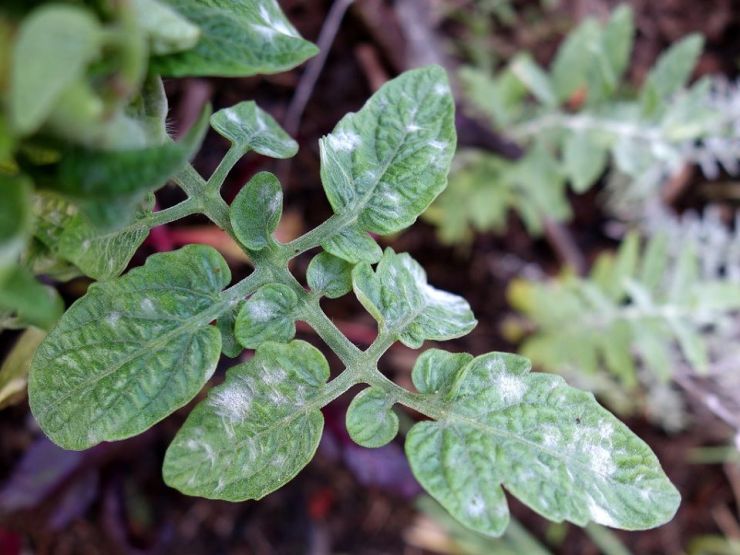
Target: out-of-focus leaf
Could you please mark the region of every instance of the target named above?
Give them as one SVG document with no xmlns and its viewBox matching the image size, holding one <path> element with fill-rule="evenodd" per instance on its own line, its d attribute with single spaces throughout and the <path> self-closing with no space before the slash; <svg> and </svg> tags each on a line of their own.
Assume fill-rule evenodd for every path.
<svg viewBox="0 0 740 555">
<path fill-rule="evenodd" d="M 25 396 L 27 384 L 27 377 L 31 364 L 31 360 L 38 346 L 46 335 L 44 331 L 31 327 L 22 333 L 13 346 L 0 367 L 0 409 L 13 404 Z"/>
<path fill-rule="evenodd" d="M 153 58 L 154 71 L 168 77 L 201 76 L 245 77 L 257 74 L 268 74 L 289 70 L 317 53 L 317 47 L 301 37 L 282 12 L 276 0 L 232 0 L 226 3 L 218 0 L 165 0 L 167 4 L 187 19 L 198 24 L 201 34 L 200 39 L 193 49 Z"/>
</svg>

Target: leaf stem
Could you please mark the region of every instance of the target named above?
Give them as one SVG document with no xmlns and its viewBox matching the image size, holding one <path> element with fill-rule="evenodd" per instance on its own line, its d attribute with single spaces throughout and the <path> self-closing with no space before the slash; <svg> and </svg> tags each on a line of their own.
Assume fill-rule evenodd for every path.
<svg viewBox="0 0 740 555">
<path fill-rule="evenodd" d="M 307 251 L 319 246 L 328 239 L 343 229 L 349 222 L 348 218 L 341 214 L 334 214 L 328 219 L 303 235 L 284 245 L 285 250 L 288 252 L 289 258 L 293 258 Z"/>
<path fill-rule="evenodd" d="M 221 197 L 218 190 L 209 189 L 207 183 L 191 165 L 187 164 L 185 168 L 174 177 L 175 182 L 191 197 L 197 200 L 203 213 L 219 227 L 225 231 L 236 240 L 230 221 L 229 214 L 229 207 Z"/>
<path fill-rule="evenodd" d="M 206 189 L 209 191 L 220 191 L 221 188 L 227 176 L 236 164 L 246 153 L 242 147 L 236 145 L 232 145 L 223 158 L 216 169 L 206 183 Z"/>
<path fill-rule="evenodd" d="M 171 207 L 152 213 L 138 222 L 147 227 L 152 228 L 169 223 L 199 212 L 200 208 L 199 204 L 196 199 L 190 197 L 185 200 Z"/>
</svg>

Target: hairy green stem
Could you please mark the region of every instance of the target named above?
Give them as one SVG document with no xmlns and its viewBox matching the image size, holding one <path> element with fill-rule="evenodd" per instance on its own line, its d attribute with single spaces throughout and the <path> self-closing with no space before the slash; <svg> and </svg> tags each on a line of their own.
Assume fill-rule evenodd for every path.
<svg viewBox="0 0 740 555">
<path fill-rule="evenodd" d="M 152 213 L 148 216 L 137 222 L 151 228 L 178 220 L 193 214 L 200 212 L 200 205 L 196 199 L 189 197 L 189 198 L 171 207 Z"/>
<path fill-rule="evenodd" d="M 244 156 L 245 152 L 243 148 L 232 145 L 211 176 L 206 183 L 206 189 L 209 191 L 220 191 L 221 188 L 228 174 L 239 160 Z"/>
<path fill-rule="evenodd" d="M 200 204 L 203 213 L 219 227 L 225 231 L 236 240 L 230 221 L 229 214 L 229 207 L 221 197 L 218 190 L 209 189 L 206 182 L 189 163 L 181 172 L 174 177 L 175 182 L 191 197 L 195 198 Z"/>
</svg>

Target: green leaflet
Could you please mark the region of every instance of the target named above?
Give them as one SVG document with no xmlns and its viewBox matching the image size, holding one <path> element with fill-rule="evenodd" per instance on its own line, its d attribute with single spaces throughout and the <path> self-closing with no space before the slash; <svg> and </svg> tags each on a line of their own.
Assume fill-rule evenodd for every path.
<svg viewBox="0 0 740 555">
<path fill-rule="evenodd" d="M 380 333 L 395 337 L 410 348 L 419 348 L 425 339 L 444 340 L 462 336 L 470 332 L 477 323 L 468 304 L 463 298 L 434 288 L 427 284 L 426 275 L 422 267 L 406 253 L 398 254 L 388 247 L 374 272 L 368 263 L 357 264 L 352 273 L 353 287 L 359 300 L 378 322 Z"/>
<path fill-rule="evenodd" d="M 107 280 L 118 276 L 123 272 L 138 248 L 148 236 L 150 228 L 145 218 L 151 214 L 154 203 L 154 195 L 149 195 L 145 202 L 140 204 L 134 221 L 123 228 L 110 230 L 102 230 L 93 225 L 70 203 L 52 193 L 40 193 L 35 196 L 34 211 L 37 221 L 37 236 L 54 254 L 72 263 L 85 274 L 97 280 Z"/>
<path fill-rule="evenodd" d="M 693 71 L 704 44 L 703 36 L 696 34 L 692 34 L 673 44 L 667 51 L 662 54 L 648 76 L 641 97 L 643 111 L 651 115 L 665 99 L 685 85 Z"/>
<path fill-rule="evenodd" d="M 298 149 L 298 145 L 280 126 L 271 115 L 259 108 L 254 101 L 245 101 L 212 114 L 210 121 L 212 127 L 220 134 L 245 153 L 251 150 L 268 157 L 281 159 L 293 157 Z"/>
<path fill-rule="evenodd" d="M 303 341 L 293 341 L 287 344 L 265 343 L 259 347 L 253 359 L 230 369 L 225 382 L 209 392 L 208 398 L 196 407 L 174 439 L 165 456 L 163 475 L 167 484 L 187 494 L 232 501 L 261 498 L 291 480 L 312 458 L 318 445 L 323 427 L 320 395 L 329 377 L 329 365 L 319 350 Z"/>
<path fill-rule="evenodd" d="M 242 244 L 252 251 L 258 251 L 276 243 L 272 235 L 277 227 L 282 214 L 283 202 L 283 195 L 281 186 L 276 176 L 268 172 L 259 172 L 241 189 L 235 198 L 229 210 L 230 220 L 236 236 Z"/>
<path fill-rule="evenodd" d="M 256 348 L 266 341 L 288 342 L 295 336 L 295 313 L 298 306 L 298 299 L 296 295 L 289 287 L 279 284 L 269 284 L 258 289 L 242 306 L 236 318 L 235 335 L 240 344 L 247 348 Z"/>
<path fill-rule="evenodd" d="M 200 37 L 200 32 L 199 28 L 164 3 L 158 0 L 133 0 L 132 5 L 134 9 L 139 26 L 148 36 L 149 43 L 151 52 L 156 55 L 162 55 L 169 54 L 192 48 L 196 45 Z"/>
<path fill-rule="evenodd" d="M 14 128 L 21 134 L 28 134 L 38 129 L 51 111 L 59 95 L 68 87 L 83 76 L 88 64 L 96 58 L 101 47 L 102 31 L 90 12 L 80 7 L 65 5 L 53 4 L 36 8 L 21 24 L 13 51 L 9 96 L 11 120 Z"/>
<path fill-rule="evenodd" d="M 322 244 L 322 247 L 331 254 L 352 263 L 364 262 L 373 263 L 377 262 L 382 256 L 382 249 L 368 233 L 356 227 L 349 226 L 344 228 Z"/>
<path fill-rule="evenodd" d="M 507 526 L 509 515 L 501 485 L 537 512 L 554 521 L 568 520 L 582 526 L 590 521 L 631 530 L 654 527 L 671 519 L 680 502 L 680 496 L 663 472 L 658 461 L 647 445 L 594 400 L 594 395 L 568 387 L 558 376 L 530 373 L 529 361 L 519 356 L 502 353 L 489 353 L 455 368 L 441 351 L 435 351 L 445 372 L 456 372 L 440 399 L 441 417 L 435 422 L 420 422 L 407 435 L 406 451 L 414 473 L 426 490 L 465 525 L 485 534 L 500 535 Z"/>
<path fill-rule="evenodd" d="M 32 220 L 31 205 L 31 184 L 27 179 L 21 176 L 13 177 L 0 174 L 0 284 L 2 284 L 4 274 L 8 268 L 14 265 L 25 245 L 31 229 Z"/>
<path fill-rule="evenodd" d="M 317 53 L 316 46 L 302 38 L 286 18 L 275 0 L 233 0 L 226 2 L 215 0 L 164 0 L 183 16 L 199 25 L 202 36 L 195 47 L 186 51 L 153 58 L 152 63 L 155 71 L 164 76 L 174 77 L 189 76 L 204 76 L 243 77 L 259 74 L 275 73 L 291 69 Z"/>
<path fill-rule="evenodd" d="M 88 293 L 72 306 L 42 344 L 34 358 L 29 383 L 30 407 L 41 428 L 56 444 L 69 449 L 84 449 L 105 440 L 123 439 L 140 433 L 192 399 L 215 370 L 221 347 L 220 332 L 208 323 L 223 309 L 218 295 L 230 280 L 230 272 L 224 260 L 213 248 L 200 245 L 190 245 L 177 251 L 152 255 L 143 267 L 135 269 L 120 278 L 90 286 Z"/>
<path fill-rule="evenodd" d="M 576 132 L 569 135 L 564 144 L 563 151 L 563 160 L 564 170 L 571 182 L 574 191 L 578 193 L 586 191 L 599 177 L 605 170 L 608 160 L 608 150 L 598 143 L 589 133 Z"/>
<path fill-rule="evenodd" d="M 243 348 L 239 343 L 235 335 L 235 326 L 236 318 L 241 305 L 236 304 L 232 309 L 228 310 L 219 317 L 217 321 L 217 326 L 221 334 L 222 340 L 222 353 L 229 358 L 236 358 L 243 352 Z"/>
<path fill-rule="evenodd" d="M 318 294 L 332 299 L 341 297 L 352 290 L 352 279 L 351 274 L 353 266 L 345 260 L 325 252 L 322 252 L 314 257 L 309 264 L 307 271 L 307 282 L 312 291 Z"/>
<path fill-rule="evenodd" d="M 390 442 L 398 434 L 399 422 L 397 415 L 392 410 L 394 400 L 381 389 L 369 388 L 364 390 L 355 397 L 348 408 L 346 419 L 347 430 L 351 438 L 361 446 L 373 448 L 380 447 Z"/>
<path fill-rule="evenodd" d="M 97 280 L 107 280 L 118 276 L 124 271 L 136 251 L 148 236 L 150 228 L 144 219 L 152 213 L 154 197 L 150 197 L 139 209 L 133 222 L 124 228 L 105 231 L 97 228 L 80 215 L 73 216 L 68 222 L 58 241 L 56 251 L 60 256 L 73 263 L 85 274 Z"/>
<path fill-rule="evenodd" d="M 12 348 L 0 367 L 0 409 L 10 406 L 26 396 L 27 378 L 33 354 L 47 333 L 32 326 L 24 331 L 14 343 Z"/>
<path fill-rule="evenodd" d="M 366 241 L 355 239 L 367 231 L 386 235 L 410 226 L 445 187 L 451 159 L 455 149 L 454 106 L 444 70 L 436 65 L 425 68 L 409 71 L 389 82 L 376 92 L 359 112 L 346 115 L 330 134 L 320 141 L 322 183 L 334 212 L 352 230 L 344 242 L 351 242 L 353 248 L 362 248 L 364 252 L 349 256 L 348 249 L 334 240 L 325 242 L 322 246 L 331 253 L 351 261 L 372 260 L 376 252 Z"/>
<path fill-rule="evenodd" d="M 527 88 L 542 104 L 551 108 L 556 106 L 558 101 L 550 79 L 546 72 L 538 65 L 530 55 L 525 53 L 518 56 L 512 61 L 510 67 L 511 71 Z"/>
<path fill-rule="evenodd" d="M 32 325 L 44 329 L 49 329 L 56 321 L 64 310 L 64 304 L 59 293 L 53 288 L 42 284 L 23 266 L 12 266 L 4 272 L 3 279 L 0 283 L 0 313 L 8 312 L 15 315 L 16 326 L 25 327 Z"/>
</svg>

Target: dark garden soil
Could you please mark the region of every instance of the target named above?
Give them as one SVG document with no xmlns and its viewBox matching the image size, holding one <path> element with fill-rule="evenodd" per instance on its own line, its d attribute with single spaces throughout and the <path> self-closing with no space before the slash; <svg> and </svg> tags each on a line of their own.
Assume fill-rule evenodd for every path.
<svg viewBox="0 0 740 555">
<path fill-rule="evenodd" d="M 236 504 L 186 497 L 162 484 L 160 470 L 165 449 L 190 409 L 182 409 L 140 437 L 78 453 L 63 452 L 47 442 L 36 427 L 25 401 L 0 413 L 0 555 L 25 553 L 56 554 L 286 554 L 431 554 L 418 545 L 418 514 L 413 501 L 419 490 L 403 459 L 401 438 L 386 448 L 368 451 L 352 444 L 343 428 L 344 412 L 351 393 L 325 409 L 327 428 L 316 459 L 289 484 L 261 501 Z M 397 10 L 402 2 L 414 2 L 423 10 L 449 9 L 466 1 L 357 0 L 343 22 L 296 134 L 302 149 L 290 163 L 277 163 L 258 156 L 249 156 L 234 169 L 223 192 L 228 201 L 256 170 L 277 171 L 286 189 L 286 213 L 280 231 L 286 239 L 319 224 L 330 212 L 319 182 L 318 141 L 346 112 L 358 109 L 376 85 L 404 68 L 412 57 Z M 451 346 L 477 354 L 493 350 L 516 350 L 502 338 L 501 325 L 511 313 L 504 294 L 509 280 L 537 268 L 554 274 L 562 262 L 549 241 L 529 238 L 514 218 L 505 236 L 481 235 L 466 249 L 442 247 L 429 226 L 423 222 L 384 244 L 409 252 L 422 263 L 434 285 L 466 296 L 480 321 L 475 331 Z M 685 499 L 674 522 L 654 531 L 617 534 L 635 554 L 676 554 L 686 550 L 692 538 L 707 534 L 736 534 L 738 471 L 721 466 L 690 463 L 693 448 L 727 442 L 727 429 L 699 410 L 687 431 L 670 437 L 637 414 L 627 424 L 653 447 Z M 638 82 L 660 51 L 671 41 L 693 30 L 705 32 L 709 42 L 699 72 L 720 72 L 734 76 L 740 56 L 740 3 L 729 0 L 634 0 L 639 31 L 631 76 Z M 186 80 L 168 83 L 173 130 L 187 127 L 206 99 L 218 108 L 252 98 L 282 122 L 303 68 L 280 75 L 246 79 Z M 615 2 L 604 0 L 564 0 L 556 12 L 541 13 L 537 0 L 513 2 L 527 15 L 527 23 L 500 29 L 490 42 L 503 56 L 520 47 L 530 48 L 540 60 L 547 62 L 572 17 L 607 11 Z M 192 219 L 155 231 L 132 263 L 137 266 L 153 251 L 172 249 L 185 242 L 211 242 L 230 255 L 228 242 L 203 220 Z M 547 546 L 555 553 L 594 555 L 600 552 L 578 527 L 555 528 L 512 499 L 513 514 L 543 542 L 561 537 Z M 574 199 L 576 218 L 570 228 L 587 261 L 610 244 L 593 194 Z M 357 345 L 365 345 L 374 338 L 375 324 L 356 302 L 348 298 L 326 304 L 328 313 Z M 305 37 L 316 39 L 329 7 L 330 1 L 286 0 L 280 3 Z M 455 60 L 466 33 L 459 22 L 449 21 L 430 31 L 444 60 Z M 409 386 L 413 352 L 402 347 L 392 349 L 383 360 L 384 369 L 399 382 Z M 204 173 L 211 173 L 225 151 L 224 140 L 211 133 L 195 165 Z M 460 133 L 461 144 L 500 144 L 481 127 L 464 121 Z M 61 286 L 68 302 L 80 296 L 88 283 L 78 280 Z M 250 268 L 241 258 L 229 257 L 235 279 L 247 274 Z M 176 190 L 164 189 L 157 198 L 160 208 L 178 201 Z M 303 276 L 309 257 L 295 261 L 296 273 Z M 299 336 L 320 346 L 308 329 L 301 329 Z M 683 204 L 703 202 L 688 192 L 682 198 Z M 219 382 L 230 361 L 224 361 L 213 381 Z M 12 336 L 2 336 L 0 350 L 8 349 Z M 422 25 L 429 13 L 420 13 Z"/>
</svg>

